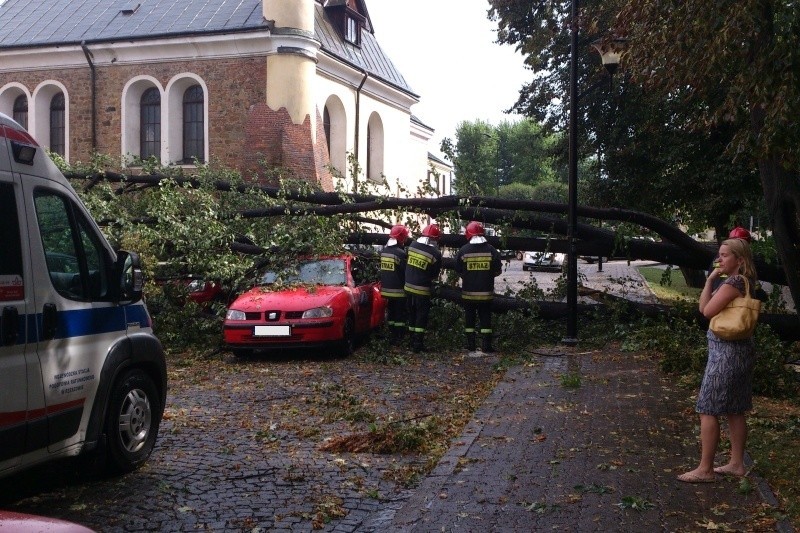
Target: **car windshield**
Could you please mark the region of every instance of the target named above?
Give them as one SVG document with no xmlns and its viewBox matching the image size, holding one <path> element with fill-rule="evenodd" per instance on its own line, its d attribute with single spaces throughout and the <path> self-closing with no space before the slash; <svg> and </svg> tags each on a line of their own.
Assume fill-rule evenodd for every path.
<svg viewBox="0 0 800 533">
<path fill-rule="evenodd" d="M 305 262 L 298 265 L 296 270 L 287 270 L 285 274 L 280 280 L 284 283 L 298 283 L 316 285 L 345 285 L 346 281 L 345 268 L 345 263 L 344 259 L 336 258 L 338 259 L 326 259 L 310 261 Z M 275 283 L 278 279 L 279 275 L 272 271 L 268 271 L 262 275 L 260 282 L 265 285 L 269 285 Z"/>
</svg>

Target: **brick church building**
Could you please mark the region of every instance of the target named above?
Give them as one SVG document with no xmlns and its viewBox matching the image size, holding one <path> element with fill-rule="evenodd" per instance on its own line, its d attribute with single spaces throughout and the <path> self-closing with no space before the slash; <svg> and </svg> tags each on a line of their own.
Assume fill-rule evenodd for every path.
<svg viewBox="0 0 800 533">
<path fill-rule="evenodd" d="M 193 168 L 195 162 L 217 161 L 252 177 L 263 165 L 287 169 L 326 190 L 333 190 L 337 178 L 348 191 L 364 180 L 379 183 L 386 179 L 395 193 L 401 187 L 411 191 L 429 175 L 428 144 L 434 131 L 412 114 L 411 107 L 420 100 L 377 43 L 365 0 L 5 0 L 0 6 L 0 112 L 16 118 L 42 144 L 71 162 L 88 161 L 94 153 L 119 156 L 131 167 L 140 159 L 155 157 L 163 164 Z M 348 155 L 356 157 L 362 170 L 358 176 L 350 175 Z"/>
</svg>

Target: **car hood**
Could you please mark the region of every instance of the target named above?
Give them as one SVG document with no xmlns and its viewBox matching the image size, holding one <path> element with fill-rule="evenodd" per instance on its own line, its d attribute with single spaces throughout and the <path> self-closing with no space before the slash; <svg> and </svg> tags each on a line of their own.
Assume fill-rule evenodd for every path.
<svg viewBox="0 0 800 533">
<path fill-rule="evenodd" d="M 269 291 L 259 287 L 254 288 L 241 295 L 231 304 L 230 308 L 243 311 L 277 309 L 288 311 L 301 311 L 330 304 L 338 296 L 348 292 L 348 288 L 341 286 L 316 286 L 312 287 L 300 287 L 277 291 Z"/>
</svg>

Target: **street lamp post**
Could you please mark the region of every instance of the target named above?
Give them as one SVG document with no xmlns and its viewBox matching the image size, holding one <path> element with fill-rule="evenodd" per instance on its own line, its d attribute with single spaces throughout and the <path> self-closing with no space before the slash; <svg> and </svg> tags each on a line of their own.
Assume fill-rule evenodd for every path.
<svg viewBox="0 0 800 533">
<path fill-rule="evenodd" d="M 577 221 L 577 103 L 578 99 L 577 88 L 578 69 L 577 71 L 578 23 L 578 0 L 572 0 L 571 7 L 570 34 L 570 53 L 569 120 L 568 207 L 568 230 L 567 305 L 568 311 L 566 336 L 563 340 L 564 344 L 573 346 L 578 343 L 577 336 L 577 254 L 575 236 Z"/>
<path fill-rule="evenodd" d="M 567 308 L 567 327 L 566 336 L 561 340 L 564 345 L 574 346 L 578 343 L 577 322 L 577 286 L 578 282 L 576 237 L 578 197 L 577 190 L 578 142 L 577 127 L 577 104 L 582 95 L 578 93 L 578 70 L 577 65 L 578 31 L 578 8 L 579 0 L 573 0 L 571 4 L 570 37 L 569 127 L 568 201 Z M 608 47 L 601 42 L 592 44 L 601 55 L 603 64 L 611 76 L 615 72 L 624 50 L 624 40 L 618 39 L 613 41 L 612 46 Z"/>
</svg>

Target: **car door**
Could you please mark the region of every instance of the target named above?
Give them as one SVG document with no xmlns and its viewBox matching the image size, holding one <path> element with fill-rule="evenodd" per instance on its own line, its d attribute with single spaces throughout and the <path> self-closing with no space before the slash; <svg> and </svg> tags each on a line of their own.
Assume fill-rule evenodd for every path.
<svg viewBox="0 0 800 533">
<path fill-rule="evenodd" d="M 29 386 L 28 359 L 35 359 L 35 344 L 28 343 L 28 331 L 32 292 L 30 285 L 30 264 L 23 252 L 26 236 L 21 197 L 21 188 L 8 170 L 0 170 L 0 212 L 3 218 L 0 227 L 0 473 L 19 464 L 21 455 L 29 449 L 28 427 L 29 417 Z M 0 150 L 0 168 L 8 168 L 8 154 L 4 146 Z"/>
<path fill-rule="evenodd" d="M 354 287 L 356 323 L 356 331 L 361 332 L 368 331 L 372 325 L 372 314 L 375 303 L 375 299 L 377 278 L 379 274 L 378 266 L 371 264 L 368 257 L 355 256 L 350 258 L 351 264 L 351 271 Z"/>
</svg>

